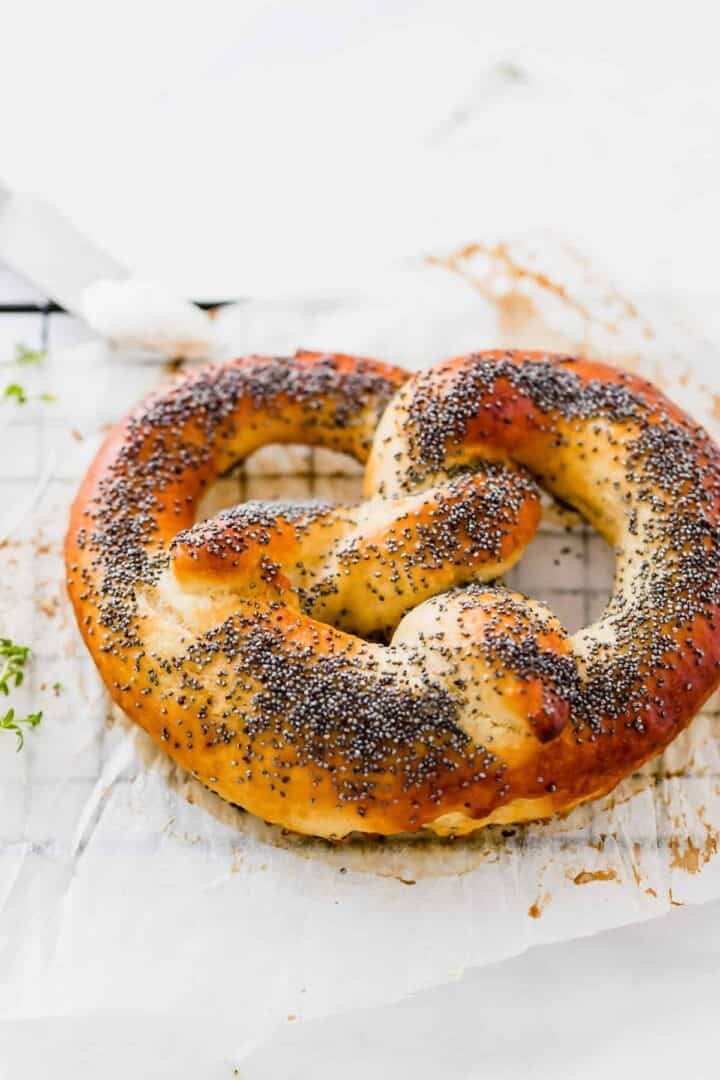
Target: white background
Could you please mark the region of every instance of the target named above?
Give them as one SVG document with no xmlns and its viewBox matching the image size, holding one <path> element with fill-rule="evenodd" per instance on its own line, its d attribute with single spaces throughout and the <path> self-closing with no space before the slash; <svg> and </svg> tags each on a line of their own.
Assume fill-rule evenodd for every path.
<svg viewBox="0 0 720 1080">
<path fill-rule="evenodd" d="M 689 305 L 719 298 L 720 69 L 712 4 L 406 3 L 361 3 L 139 3 L 5 3 L 0 34 L 1 173 L 6 180 L 52 200 L 129 268 L 166 280 L 187 295 L 213 297 L 304 292 L 367 279 L 372 270 L 477 238 L 546 229 L 562 233 L 635 290 L 682 295 Z M 720 966 L 717 904 L 581 942 L 542 948 L 391 1009 L 295 1028 L 275 1046 L 258 1051 L 240 1070 L 245 1078 L 360 1076 L 489 1078 L 635 1076 L 639 1070 L 701 1079 L 718 1076 L 714 1042 Z M 171 1016 L 161 1029 L 135 1015 L 126 1025 L 93 1023 L 79 1043 L 60 1022 L 9 1026 L 2 1036 L 13 1079 L 41 1076 L 52 1063 L 55 1076 L 202 1076 L 209 1031 L 175 1031 Z"/>
<path fill-rule="evenodd" d="M 383 264 L 496 232 L 559 229 L 634 289 L 704 292 L 715 288 L 719 228 L 716 195 L 720 181 L 720 93 L 715 4 L 686 0 L 681 4 L 605 0 L 601 3 L 465 0 L 270 0 L 128 0 L 99 4 L 89 0 L 5 0 L 0 39 L 0 101 L 2 105 L 1 175 L 14 184 L 53 198 L 76 222 L 134 270 L 165 278 L 187 295 L 214 297 L 314 289 L 362 277 Z"/>
</svg>

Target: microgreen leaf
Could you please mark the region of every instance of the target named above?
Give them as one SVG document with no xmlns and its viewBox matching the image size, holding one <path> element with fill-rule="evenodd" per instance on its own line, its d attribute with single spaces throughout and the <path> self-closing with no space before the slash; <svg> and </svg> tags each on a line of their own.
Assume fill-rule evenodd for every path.
<svg viewBox="0 0 720 1080">
<path fill-rule="evenodd" d="M 27 396 L 23 387 L 19 384 L 15 383 L 11 383 L 6 386 L 3 397 L 9 399 L 14 397 L 18 404 L 25 404 L 27 400 Z"/>
<path fill-rule="evenodd" d="M 41 711 L 29 714 L 25 717 L 15 717 L 15 710 L 11 708 L 0 719 L 0 730 L 6 730 L 14 732 L 17 736 L 18 742 L 16 749 L 18 752 L 24 747 L 24 733 L 21 725 L 26 725 L 33 728 L 37 726 L 41 721 L 43 715 Z"/>
<path fill-rule="evenodd" d="M 43 361 L 47 354 L 45 350 L 32 349 L 23 343 L 18 343 L 16 347 L 15 362 L 21 365 L 26 365 L 35 364 Z"/>
<path fill-rule="evenodd" d="M 23 670 L 29 654 L 29 647 L 17 645 L 10 638 L 0 638 L 0 658 L 2 662 L 0 669 L 0 693 L 7 696 L 12 686 L 20 686 L 23 680 Z"/>
<path fill-rule="evenodd" d="M 18 645 L 9 638 L 0 638 L 0 693 L 7 696 L 12 688 L 21 686 L 24 676 L 24 668 L 30 652 L 29 647 Z M 23 725 L 34 728 L 39 724 L 42 718 L 42 711 L 31 713 L 24 717 L 16 717 L 14 708 L 10 708 L 0 719 L 0 730 L 14 731 L 18 740 L 17 750 L 23 749 L 24 741 Z"/>
</svg>

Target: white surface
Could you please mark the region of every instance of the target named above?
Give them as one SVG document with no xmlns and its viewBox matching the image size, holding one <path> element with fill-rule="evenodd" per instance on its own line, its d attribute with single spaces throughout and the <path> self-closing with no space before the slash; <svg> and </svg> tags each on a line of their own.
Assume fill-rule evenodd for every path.
<svg viewBox="0 0 720 1080">
<path fill-rule="evenodd" d="M 717 289 L 716 260 L 720 227 L 716 198 L 720 183 L 720 69 L 716 61 L 717 7 L 711 0 L 687 0 L 681 5 L 615 0 L 589 5 L 570 0 L 507 0 L 345 0 L 209 0 L 201 5 L 173 0 L 97 5 L 90 0 L 14 2 L 0 37 L 0 99 L 4 102 L 2 171 L 7 181 L 50 198 L 124 265 L 196 298 L 303 292 L 367 277 L 381 266 L 495 233 L 558 229 L 636 290 L 696 292 Z"/>
<path fill-rule="evenodd" d="M 106 6 L 75 0 L 62 4 L 15 2 L 0 35 L 0 90 L 4 103 L 2 177 L 56 201 L 93 239 L 134 270 L 197 297 L 306 291 L 364 279 L 370 270 L 480 237 L 550 228 L 570 237 L 622 281 L 647 294 L 672 294 L 718 331 L 719 84 L 715 4 L 531 3 L 451 2 L 317 3 L 154 0 Z M 718 1075 L 713 1046 L 720 966 L 716 904 L 583 941 L 540 949 L 388 1010 L 287 1028 L 274 1046 L 252 1056 L 240 1071 L 245 1080 L 377 1076 L 505 1079 L 656 1075 L 705 1080 Z M 34 1080 L 51 1066 L 56 1077 L 232 1077 L 232 1060 L 221 1024 L 141 1010 L 9 1023 L 0 1034 L 0 1064 L 10 1080 Z M 66 319 L 19 316 L 0 321 L 2 342 L 40 342 L 45 327 L 56 344 L 88 336 Z M 18 430 L 0 469 L 26 485 L 48 447 L 29 426 Z M 299 313 L 291 333 L 255 306 L 248 341 L 299 334 L 308 345 L 317 322 L 308 310 Z M 112 374 L 97 392 L 97 421 L 111 421 L 137 394 L 137 385 Z M 71 403 L 93 372 L 91 351 L 72 367 L 51 371 L 52 389 Z M 68 754 L 84 764 L 89 791 L 101 759 L 100 740 L 72 743 L 81 732 L 65 718 Z M 60 460 L 59 484 L 72 477 L 87 446 L 68 439 Z M 15 283 L 0 270 L 0 299 L 38 299 L 31 287 Z M 426 328 L 417 320 L 405 324 L 409 353 L 421 346 Z M 40 739 L 14 767 L 44 769 Z M 202 1004 L 224 1018 L 229 1002 L 208 989 Z M 42 886 L 21 897 L 27 914 L 42 908 Z M 38 924 L 31 938 L 39 956 L 51 930 Z M 72 815 L 74 794 L 68 789 L 52 811 Z M 455 322 L 461 349 L 473 329 Z M 412 948 L 422 955 L 426 936 L 418 934 Z M 371 328 L 356 326 L 356 337 L 372 338 Z"/>
<path fill-rule="evenodd" d="M 180 1029 L 173 1016 L 133 1013 L 78 1018 L 73 1025 L 59 1019 L 0 1025 L 0 1037 L 8 1065 L 7 1080 L 32 1080 L 43 1077 L 50 1061 L 56 1077 L 161 1080 L 331 1080 L 475 1080 L 630 1080 L 651 1075 L 660 1080 L 717 1080 L 717 998 L 720 963 L 720 903 L 677 910 L 661 920 L 609 932 L 579 942 L 535 948 L 520 957 L 467 974 L 461 981 L 417 996 L 391 1008 L 369 1010 L 309 1024 L 288 1023 L 269 1046 L 250 1055 L 234 1074 L 231 1061 L 209 1063 L 208 1045 L 213 1039 L 213 1030 L 189 1024 Z"/>
<path fill-rule="evenodd" d="M 716 1007 L 720 964 L 720 905 L 714 903 L 699 909 L 681 909 L 655 922 L 613 931 L 581 941 L 533 949 L 520 957 L 467 974 L 459 983 L 419 996 L 391 1009 L 375 1010 L 301 1027 L 289 1025 L 275 1045 L 251 1056 L 241 1074 L 247 1080 L 334 1080 L 364 1080 L 368 1075 L 403 1080 L 437 1077 L 446 1080 L 608 1080 L 624 1080 L 651 1075 L 661 1080 L 715 1080 L 718 1074 Z"/>
</svg>

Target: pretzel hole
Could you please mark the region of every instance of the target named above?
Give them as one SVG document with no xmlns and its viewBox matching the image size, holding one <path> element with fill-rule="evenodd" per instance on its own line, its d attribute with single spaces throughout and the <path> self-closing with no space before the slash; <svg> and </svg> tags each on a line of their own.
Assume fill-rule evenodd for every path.
<svg viewBox="0 0 720 1080">
<path fill-rule="evenodd" d="M 614 552 L 601 535 L 575 511 L 544 493 L 542 520 L 537 533 L 516 565 L 503 580 L 507 586 L 547 605 L 571 635 L 602 617 L 613 591 L 615 568 Z"/>
<path fill-rule="evenodd" d="M 298 502 L 316 498 L 339 502 L 353 503 L 361 500 L 363 468 L 350 456 L 339 452 L 298 444 L 270 444 L 259 449 L 208 486 L 198 504 L 196 520 L 202 521 L 232 506 L 252 500 Z"/>
</svg>

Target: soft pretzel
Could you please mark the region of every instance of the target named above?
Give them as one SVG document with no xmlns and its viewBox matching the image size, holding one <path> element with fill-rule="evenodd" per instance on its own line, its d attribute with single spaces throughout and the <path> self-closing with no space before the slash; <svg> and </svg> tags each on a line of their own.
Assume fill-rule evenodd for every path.
<svg viewBox="0 0 720 1080">
<path fill-rule="evenodd" d="M 85 640 L 115 701 L 183 766 L 220 795 L 271 821 L 301 832 L 336 838 L 355 831 L 388 835 L 428 828 L 443 834 L 543 817 L 603 793 L 665 746 L 687 724 L 720 680 L 719 575 L 720 452 L 703 431 L 648 383 L 598 363 L 537 353 L 492 352 L 457 358 L 414 376 L 374 361 L 304 352 L 289 359 L 252 357 L 187 375 L 152 396 L 113 431 L 92 466 L 73 505 L 66 549 L 69 590 Z M 534 534 L 540 513 L 537 483 L 584 514 L 616 550 L 615 590 L 601 621 L 570 637 L 544 606 L 492 583 L 517 559 Z M 365 501 L 357 507 L 316 503 L 247 503 L 195 525 L 196 506 L 205 485 L 264 443 L 301 442 L 334 447 L 366 462 Z"/>
</svg>

